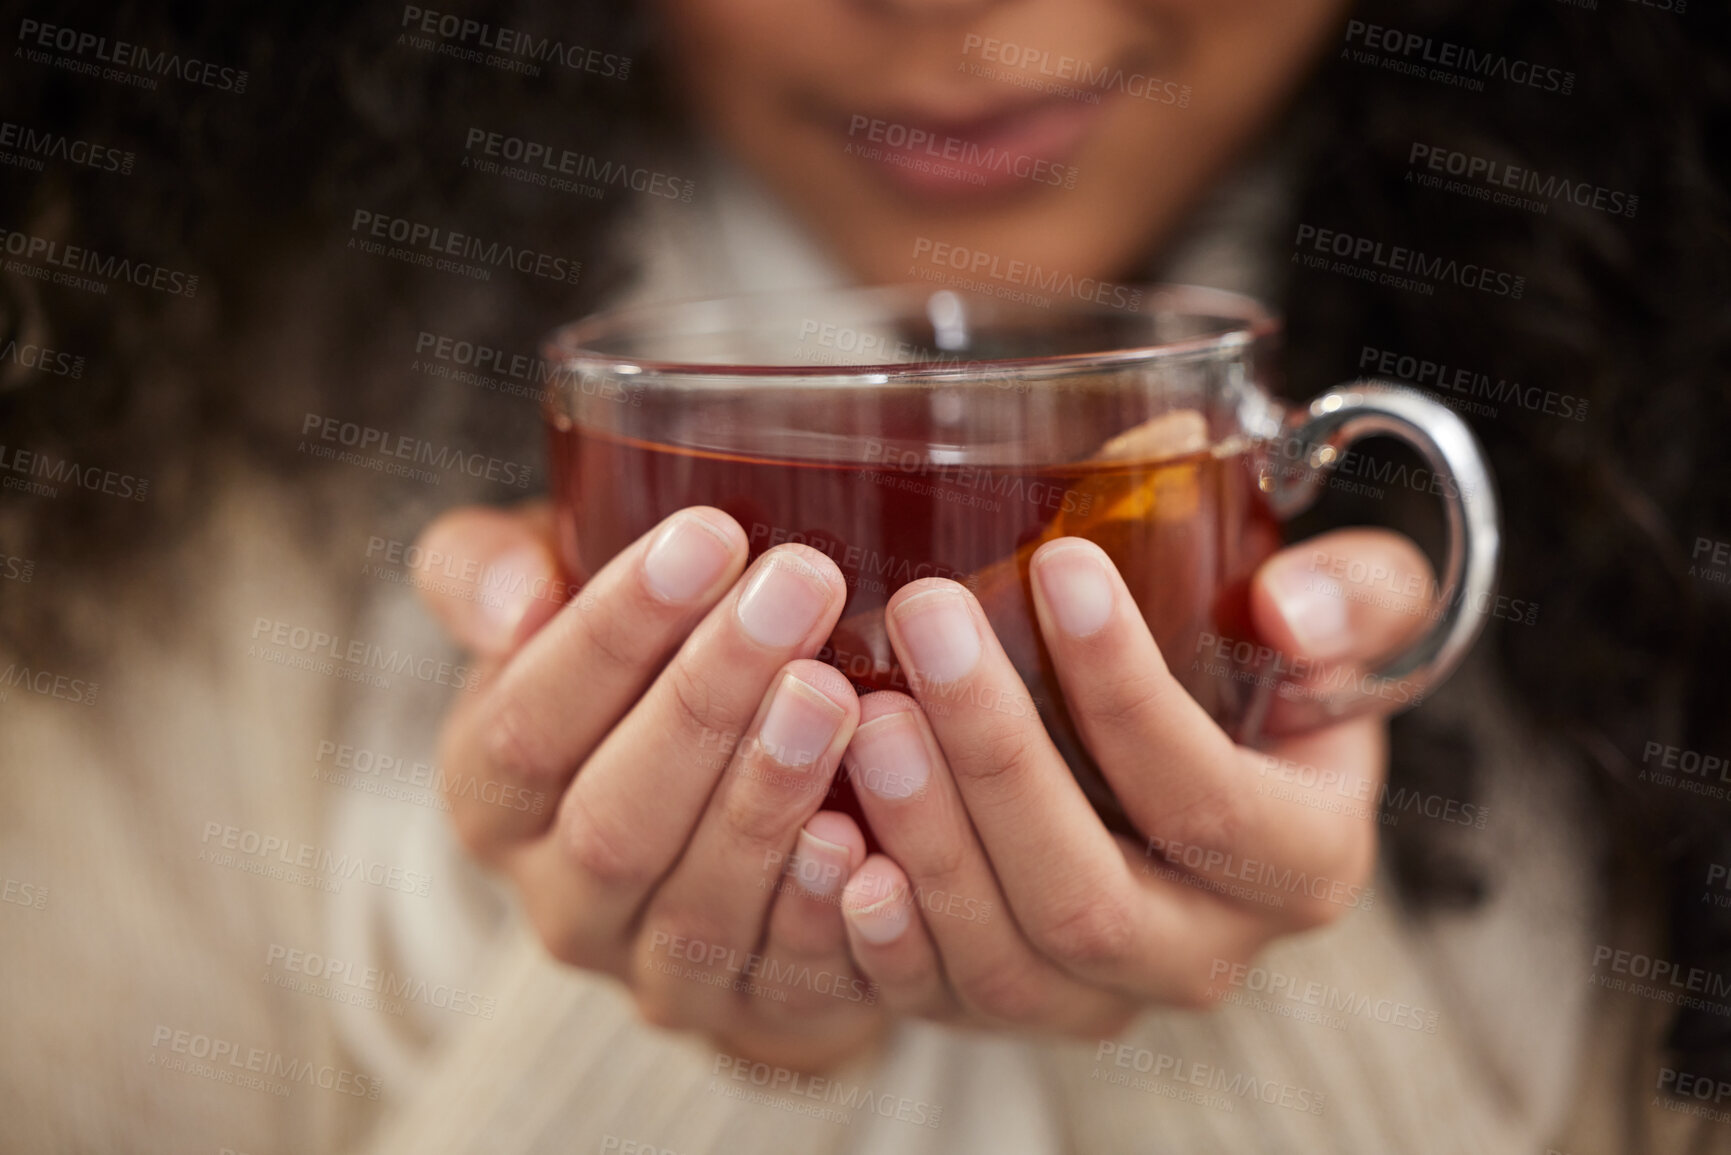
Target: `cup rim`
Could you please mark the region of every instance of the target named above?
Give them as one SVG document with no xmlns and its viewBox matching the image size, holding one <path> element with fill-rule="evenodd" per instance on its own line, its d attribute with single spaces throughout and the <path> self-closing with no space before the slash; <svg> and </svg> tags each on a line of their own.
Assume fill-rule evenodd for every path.
<svg viewBox="0 0 1731 1155">
<path fill-rule="evenodd" d="M 815 299 L 865 301 L 877 298 L 929 299 L 943 292 L 989 304 L 1014 305 L 987 294 L 953 290 L 918 281 L 909 283 L 685 298 L 605 308 L 554 329 L 542 342 L 542 356 L 557 372 L 574 368 L 632 376 L 671 378 L 798 378 L 811 381 L 857 382 L 868 377 L 873 383 L 966 379 L 986 371 L 1003 374 L 1048 368 L 1066 371 L 1116 368 L 1226 350 L 1278 334 L 1280 319 L 1259 301 L 1245 294 L 1204 286 L 1169 283 L 1136 285 L 1143 295 L 1137 307 L 1127 310 L 1080 300 L 1052 304 L 1072 313 L 1107 315 L 1159 313 L 1219 318 L 1233 322 L 1214 332 L 1175 341 L 1134 345 L 1089 352 L 1013 358 L 977 358 L 969 361 L 939 360 L 841 364 L 785 365 L 676 360 L 620 355 L 590 347 L 595 341 L 632 325 L 697 311 L 725 309 L 749 302 L 771 307 L 783 302 L 812 308 Z"/>
</svg>

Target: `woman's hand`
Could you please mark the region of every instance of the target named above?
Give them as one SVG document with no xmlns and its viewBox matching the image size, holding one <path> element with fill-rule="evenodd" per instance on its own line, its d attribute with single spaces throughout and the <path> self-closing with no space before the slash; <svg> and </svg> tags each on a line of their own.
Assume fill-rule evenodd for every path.
<svg viewBox="0 0 1731 1155">
<path fill-rule="evenodd" d="M 1036 610 L 1072 719 L 1145 843 L 1112 835 L 1097 817 L 1056 749 L 974 597 L 959 583 L 927 578 L 900 589 L 886 611 L 891 642 L 919 700 L 895 693 L 868 694 L 846 758 L 869 824 L 884 848 L 850 878 L 843 900 L 854 957 L 896 1012 L 1105 1037 L 1147 1003 L 1206 1006 L 1225 990 L 1218 977 L 1278 936 L 1323 925 L 1368 901 L 1386 737 L 1380 717 L 1361 717 L 1256 750 L 1236 746 L 1177 681 L 1168 664 L 1196 660 L 1190 655 L 1161 655 L 1111 560 L 1096 545 L 1073 537 L 1045 544 L 1032 558 Z M 1375 531 L 1347 531 L 1304 542 L 1269 560 L 1252 583 L 1251 610 L 1260 641 L 1305 663 L 1314 678 L 1384 656 L 1422 626 L 1424 601 L 1385 592 L 1431 588 L 1426 560 L 1406 539 Z M 1365 562 L 1339 572 L 1383 574 L 1372 598 L 1354 598 L 1333 575 L 1336 559 Z"/>
<path fill-rule="evenodd" d="M 651 1023 L 703 1031 L 736 1054 L 797 1068 L 829 1067 L 869 1044 L 882 1026 L 876 993 L 850 961 L 837 895 L 865 857 L 864 839 L 850 817 L 818 810 L 858 719 L 858 701 L 844 676 L 811 658 L 825 642 L 846 600 L 842 575 L 822 553 L 799 545 L 772 549 L 744 574 L 748 543 L 737 523 L 716 509 L 694 508 L 677 512 L 598 571 L 575 599 L 563 604 L 548 511 L 538 504 L 519 514 L 468 508 L 441 517 L 421 538 L 424 552 L 458 561 L 443 569 L 470 577 L 427 594 L 430 607 L 460 642 L 476 652 L 483 684 L 447 718 L 440 754 L 456 829 L 468 850 L 512 879 L 530 920 L 554 958 L 622 979 Z"/>
</svg>

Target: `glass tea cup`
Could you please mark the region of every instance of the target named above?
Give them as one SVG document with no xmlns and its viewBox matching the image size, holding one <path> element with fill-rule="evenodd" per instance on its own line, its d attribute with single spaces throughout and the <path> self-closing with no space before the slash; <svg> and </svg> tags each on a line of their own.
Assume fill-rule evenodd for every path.
<svg viewBox="0 0 1731 1155">
<path fill-rule="evenodd" d="M 559 546 L 566 571 L 580 583 L 671 512 L 699 503 L 724 509 L 746 530 L 752 556 L 789 541 L 822 551 L 842 570 L 848 594 L 842 617 L 821 654 L 863 690 L 913 689 L 887 641 L 882 610 L 896 588 L 922 577 L 952 578 L 972 590 L 1028 689 L 1028 702 L 945 702 L 941 687 L 926 687 L 927 708 L 1035 709 L 1099 811 L 1120 827 L 1124 817 L 1073 727 L 1032 613 L 1028 560 L 1041 543 L 1067 535 L 1094 540 L 1115 562 L 1173 673 L 1214 719 L 1241 743 L 1315 727 L 1369 708 L 1415 706 L 1455 667 L 1478 633 L 1494 586 L 1499 545 L 1496 500 L 1487 468 L 1468 427 L 1447 407 L 1405 387 L 1371 381 L 1340 385 L 1298 409 L 1274 398 L 1264 385 L 1279 324 L 1251 299 L 1194 286 L 1150 286 L 1132 310 L 1070 300 L 1043 307 L 915 285 L 666 303 L 608 311 L 556 330 L 543 348 L 553 386 L 548 413 Z M 1396 436 L 1418 452 L 1446 515 L 1447 541 L 1426 627 L 1415 641 L 1373 668 L 1308 661 L 1260 642 L 1250 624 L 1247 583 L 1257 566 L 1282 545 L 1281 523 L 1306 508 L 1353 441 L 1370 435 Z"/>
</svg>

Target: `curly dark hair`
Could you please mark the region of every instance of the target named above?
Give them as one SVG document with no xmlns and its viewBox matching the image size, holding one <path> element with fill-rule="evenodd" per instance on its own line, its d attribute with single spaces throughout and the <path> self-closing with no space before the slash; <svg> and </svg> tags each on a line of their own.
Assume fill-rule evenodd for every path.
<svg viewBox="0 0 1731 1155">
<path fill-rule="evenodd" d="M 587 308 L 630 273 L 606 244 L 621 206 L 479 176 L 463 167 L 463 132 L 477 125 L 629 162 L 681 137 L 681 123 L 656 73 L 652 19 L 631 4 L 466 3 L 463 16 L 628 58 L 630 74 L 543 64 L 532 74 L 493 68 L 404 42 L 403 13 L 325 0 L 278 12 L 190 2 L 125 8 L 71 0 L 46 13 L 8 4 L 8 28 L 33 20 L 198 56 L 247 75 L 245 92 L 167 77 L 152 94 L 44 61 L 9 59 L 5 122 L 133 154 L 129 173 L 49 155 L 40 169 L 0 168 L 0 244 L 17 232 L 198 275 L 192 298 L 121 284 L 102 295 L 7 272 L 0 280 L 0 346 L 50 348 L 84 363 L 0 360 L 0 436 L 7 447 L 149 480 L 144 502 L 74 486 L 51 502 L 13 488 L 0 493 L 0 552 L 36 560 L 41 576 L 29 595 L 0 597 L 0 635 L 10 651 L 102 656 L 96 606 L 126 583 L 147 583 L 166 623 L 192 608 L 172 578 L 175 544 L 209 512 L 233 463 L 305 483 L 307 531 L 319 525 L 323 464 L 294 449 L 305 413 L 409 429 L 459 429 L 475 444 L 533 453 L 540 429 L 535 405 L 404 372 L 417 333 L 435 330 L 526 353 L 551 325 Z M 1287 290 L 1286 390 L 1300 397 L 1361 373 L 1365 347 L 1436 357 L 1589 404 L 1584 421 L 1516 403 L 1473 423 L 1494 464 L 1506 508 L 1504 587 L 1543 607 L 1536 624 L 1490 629 L 1484 639 L 1520 706 L 1591 777 L 1622 855 L 1660 874 L 1670 899 L 1668 958 L 1731 975 L 1731 913 L 1700 900 L 1709 865 L 1731 863 L 1727 807 L 1640 779 L 1651 745 L 1731 754 L 1731 588 L 1691 572 L 1699 542 L 1731 542 L 1731 278 L 1731 70 L 1725 6 L 1545 0 L 1363 0 L 1352 19 L 1570 73 L 1567 93 L 1494 78 L 1481 93 L 1353 59 L 1351 37 L 1318 69 L 1278 131 L 1303 131 L 1306 146 L 1292 222 L 1439 254 L 1525 278 L 1519 298 L 1447 286 L 1428 296 L 1293 265 Z M 356 210 L 388 213 L 581 257 L 580 284 L 507 276 L 480 285 L 345 251 Z M 1493 883 L 1453 860 L 1442 823 L 1392 827 L 1385 844 L 1410 905 L 1473 903 Z M 1583 184 L 1602 198 L 1526 192 L 1544 211 L 1426 184 L 1419 145 Z M 1422 707 L 1396 724 L 1392 778 L 1469 799 L 1476 778 L 1471 748 L 1427 725 Z M 1731 1078 L 1731 1021 L 1683 1011 L 1668 1040 L 1687 1069 Z M 380 482 L 376 500 L 410 532 L 431 512 L 424 488 Z M 440 503 L 476 495 L 447 487 Z"/>
<path fill-rule="evenodd" d="M 1568 96 L 1527 86 L 1477 94 L 1336 58 L 1317 77 L 1312 94 L 1325 129 L 1298 202 L 1299 220 L 1525 277 L 1519 300 L 1460 289 L 1419 296 L 1328 273 L 1297 272 L 1287 296 L 1290 382 L 1297 397 L 1363 371 L 1364 347 L 1423 356 L 1588 404 L 1584 420 L 1571 420 L 1563 404 L 1502 404 L 1490 420 L 1467 415 L 1491 459 L 1505 506 L 1503 589 L 1540 608 L 1535 625 L 1491 620 L 1483 641 L 1529 718 L 1576 759 L 1597 788 L 1618 874 L 1634 863 L 1658 873 L 1670 898 L 1668 959 L 1731 975 L 1731 919 L 1703 898 L 1710 865 L 1731 862 L 1731 828 L 1725 805 L 1641 776 L 1653 744 L 1702 753 L 1731 753 L 1731 680 L 1724 667 L 1731 636 L 1731 588 L 1690 569 L 1700 541 L 1724 542 L 1731 504 L 1723 438 L 1731 431 L 1731 157 L 1724 145 L 1731 100 L 1726 11 L 1692 7 L 1684 13 L 1624 3 L 1585 9 L 1556 3 L 1474 4 L 1434 0 L 1420 5 L 1362 4 L 1354 18 L 1575 73 Z M 1547 199 L 1544 213 L 1423 187 L 1415 145 L 1492 161 L 1593 189 Z M 1396 723 L 1391 774 L 1453 792 L 1472 789 L 1474 757 L 1461 736 L 1438 732 L 1421 708 Z M 1468 901 L 1488 882 L 1452 868 L 1445 831 L 1392 829 L 1388 847 L 1406 892 L 1418 902 Z M 1731 1022 L 1707 1011 L 1680 1012 L 1669 1039 L 1676 1061 L 1692 1071 L 1731 1076 Z"/>
</svg>

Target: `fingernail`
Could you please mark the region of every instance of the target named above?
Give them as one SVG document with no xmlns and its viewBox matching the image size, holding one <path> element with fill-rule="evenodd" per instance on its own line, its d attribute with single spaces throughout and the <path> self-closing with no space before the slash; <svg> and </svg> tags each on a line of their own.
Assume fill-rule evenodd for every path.
<svg viewBox="0 0 1731 1155">
<path fill-rule="evenodd" d="M 1043 551 L 1035 567 L 1035 575 L 1044 599 L 1062 632 L 1074 638 L 1087 638 L 1106 626 L 1114 607 L 1114 593 L 1107 573 L 1098 555 L 1086 546 L 1073 545 Z"/>
<path fill-rule="evenodd" d="M 790 769 L 799 769 L 815 763 L 829 747 L 845 715 L 844 709 L 819 691 L 792 675 L 787 675 L 777 688 L 758 732 L 758 743 L 773 760 Z"/>
<path fill-rule="evenodd" d="M 802 639 L 811 631 L 827 607 L 830 593 L 816 575 L 799 572 L 808 568 L 795 558 L 777 555 L 759 569 L 738 601 L 737 614 L 746 633 L 761 644 L 776 647 L 790 646 Z"/>
<path fill-rule="evenodd" d="M 871 721 L 858 728 L 852 736 L 846 756 L 851 778 L 877 796 L 888 799 L 904 799 L 912 796 L 924 788 L 929 779 L 931 770 L 927 747 L 915 723 L 906 714 L 891 714 Z"/>
<path fill-rule="evenodd" d="M 671 602 L 691 601 L 712 587 L 729 564 L 732 554 L 730 541 L 698 513 L 683 513 L 671 520 L 653 542 L 643 558 L 643 569 L 648 585 L 659 597 Z"/>
<path fill-rule="evenodd" d="M 550 560 L 543 549 L 533 546 L 523 546 L 508 552 L 489 564 L 477 597 L 479 636 L 471 640 L 477 648 L 486 652 L 499 652 L 510 648 L 515 641 L 517 631 L 534 600 L 534 590 L 553 587 L 554 574 Z"/>
<path fill-rule="evenodd" d="M 839 891 L 848 872 L 849 854 L 847 848 L 819 838 L 802 828 L 799 833 L 796 851 L 788 866 L 788 870 L 803 891 L 815 898 L 829 898 Z"/>
<path fill-rule="evenodd" d="M 896 941 L 906 930 L 911 920 L 911 911 L 904 891 L 898 886 L 886 897 L 878 897 L 887 880 L 879 875 L 863 871 L 848 883 L 842 901 L 844 916 L 862 938 L 874 945 L 883 945 Z M 849 905 L 862 902 L 868 904 L 863 906 Z"/>
<path fill-rule="evenodd" d="M 1266 579 L 1269 591 L 1279 611 L 1306 657 L 1326 658 L 1338 656 L 1346 650 L 1350 643 L 1348 611 L 1345 590 L 1335 578 L 1293 565 L 1277 564 L 1271 567 Z"/>
<path fill-rule="evenodd" d="M 920 593 L 900 603 L 895 612 L 901 638 L 910 652 L 917 673 L 930 681 L 947 682 L 963 677 L 973 669 L 982 653 L 979 635 L 962 595 L 951 589 L 941 588 Z"/>
</svg>

